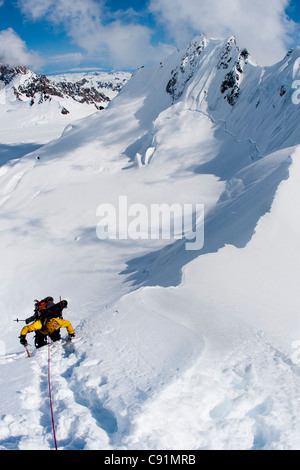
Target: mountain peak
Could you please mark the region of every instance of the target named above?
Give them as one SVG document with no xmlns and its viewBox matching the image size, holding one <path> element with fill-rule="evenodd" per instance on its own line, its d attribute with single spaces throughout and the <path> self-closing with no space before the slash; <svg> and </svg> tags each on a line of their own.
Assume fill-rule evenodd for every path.
<svg viewBox="0 0 300 470">
<path fill-rule="evenodd" d="M 13 66 L 13 67 L 6 64 L 0 59 L 0 81 L 5 83 L 4 84 L 6 85 L 12 81 L 17 75 L 22 74 L 20 75 L 25 75 L 30 72 L 29 68 L 25 66 Z"/>
<path fill-rule="evenodd" d="M 239 94 L 239 85 L 245 64 L 247 63 L 250 55 L 246 49 L 240 50 L 237 44 L 235 36 L 231 35 L 228 39 L 224 40 L 209 38 L 204 34 L 195 37 L 182 52 L 181 61 L 171 72 L 171 77 L 165 90 L 172 96 L 173 102 L 177 101 L 183 94 L 187 84 L 196 72 L 198 68 L 203 66 L 203 74 L 207 76 L 208 72 L 207 67 L 217 70 L 225 70 L 226 74 L 223 77 L 219 86 L 221 90 L 222 94 L 229 90 L 226 94 L 227 100 L 230 105 L 234 104 Z M 212 69 L 209 74 L 213 74 Z"/>
</svg>

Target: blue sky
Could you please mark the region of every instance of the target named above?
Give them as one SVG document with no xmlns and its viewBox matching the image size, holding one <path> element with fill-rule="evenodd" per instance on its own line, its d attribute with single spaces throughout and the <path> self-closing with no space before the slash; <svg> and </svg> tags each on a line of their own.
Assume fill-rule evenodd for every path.
<svg viewBox="0 0 300 470">
<path fill-rule="evenodd" d="M 151 65 L 160 61 L 176 48 L 184 47 L 194 36 L 203 32 L 214 37 L 226 37 L 232 34 L 236 35 L 240 47 L 246 47 L 258 62 L 266 66 L 281 59 L 287 50 L 299 44 L 300 0 L 226 0 L 150 0 L 146 1 L 130 0 L 0 0 L 0 57 L 13 64 L 17 62 L 28 65 L 37 72 L 48 73 L 95 68 L 104 69 L 132 70 L 143 65 Z"/>
</svg>

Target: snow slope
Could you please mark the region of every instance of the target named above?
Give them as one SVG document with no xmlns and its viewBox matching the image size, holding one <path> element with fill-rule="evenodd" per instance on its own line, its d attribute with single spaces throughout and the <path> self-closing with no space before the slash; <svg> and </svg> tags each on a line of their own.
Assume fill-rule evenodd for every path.
<svg viewBox="0 0 300 470">
<path fill-rule="evenodd" d="M 47 348 L 36 350 L 29 360 L 18 343 L 20 324 L 11 320 L 31 315 L 33 299 L 51 295 L 68 299 L 69 308 L 65 315 L 74 325 L 77 335 L 75 343 L 51 344 L 51 372 L 57 440 L 59 449 L 299 449 L 299 345 L 300 335 L 298 315 L 299 217 L 299 107 L 292 103 L 290 89 L 299 48 L 271 68 L 260 69 L 247 53 L 239 50 L 233 38 L 220 42 L 200 35 L 186 48 L 152 69 L 140 69 L 105 110 L 69 125 L 60 138 L 36 150 L 32 139 L 32 151 L 16 159 L 4 161 L 0 169 L 0 238 L 1 262 L 0 302 L 2 317 L 0 368 L 0 444 L 2 449 L 51 449 L 53 445 L 47 381 Z M 97 207 L 102 203 L 118 204 L 119 195 L 127 196 L 129 204 L 180 203 L 205 204 L 205 244 L 201 251 L 186 251 L 185 240 L 99 240 L 96 233 Z"/>
<path fill-rule="evenodd" d="M 105 108 L 110 100 L 116 96 L 122 87 L 130 79 L 130 74 L 125 72 L 110 72 L 71 73 L 60 75 L 54 75 L 47 77 L 36 74 L 27 68 L 21 67 L 10 69 L 0 63 L 0 140 L 2 145 L 30 144 L 34 142 L 42 145 L 60 136 L 66 126 L 72 122 L 79 120 L 92 114 L 97 110 L 96 106 Z M 1 80 L 1 69 L 6 82 Z"/>
</svg>

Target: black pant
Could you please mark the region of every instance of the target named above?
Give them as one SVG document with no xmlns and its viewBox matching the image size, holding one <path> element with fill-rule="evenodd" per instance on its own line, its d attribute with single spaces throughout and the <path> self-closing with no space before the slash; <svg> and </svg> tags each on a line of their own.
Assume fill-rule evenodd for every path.
<svg viewBox="0 0 300 470">
<path fill-rule="evenodd" d="M 47 344 L 47 335 L 45 335 L 41 333 L 38 331 L 36 331 L 35 338 L 35 347 L 38 348 L 39 348 Z M 51 339 L 53 342 L 57 341 L 61 339 L 60 330 L 56 330 L 50 335 L 49 335 Z"/>
</svg>

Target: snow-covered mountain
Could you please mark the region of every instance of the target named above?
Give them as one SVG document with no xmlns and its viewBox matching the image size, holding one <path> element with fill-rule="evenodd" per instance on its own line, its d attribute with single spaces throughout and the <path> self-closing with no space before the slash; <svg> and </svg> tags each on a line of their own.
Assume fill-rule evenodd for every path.
<svg viewBox="0 0 300 470">
<path fill-rule="evenodd" d="M 47 76 L 35 73 L 28 68 L 23 66 L 13 67 L 7 66 L 0 62 L 0 116 L 2 123 L 0 136 L 2 143 L 8 143 L 7 138 L 10 128 L 15 127 L 14 143 L 18 137 L 21 142 L 30 142 L 34 140 L 44 143 L 60 136 L 64 128 L 71 122 L 87 116 L 105 108 L 110 101 L 114 98 L 129 79 L 131 74 L 124 72 L 95 72 L 71 73 L 60 75 Z"/>
<path fill-rule="evenodd" d="M 1 259 L 0 306 L 2 311 L 0 400 L 0 445 L 5 449 L 53 449 L 51 420 L 47 403 L 47 347 L 33 352 L 30 360 L 17 341 L 21 325 L 12 319 L 30 316 L 34 299 L 50 295 L 67 299 L 70 305 L 65 315 L 76 329 L 76 343 L 50 346 L 52 395 L 57 442 L 59 449 L 299 449 L 300 339 L 298 270 L 300 261 L 299 240 L 299 177 L 300 137 L 299 106 L 293 98 L 295 80 L 299 74 L 300 48 L 290 51 L 280 63 L 264 68 L 257 65 L 246 49 L 240 49 L 233 37 L 223 41 L 200 36 L 155 67 L 138 69 L 107 108 L 66 127 L 61 137 L 37 149 L 33 139 L 27 149 L 11 144 L 0 168 L 0 253 Z M 126 196 L 130 210 L 116 218 L 119 233 L 125 233 L 132 218 L 144 209 L 149 213 L 154 204 L 205 204 L 204 247 L 188 252 L 185 238 L 174 240 L 147 237 L 142 229 L 136 239 L 123 237 L 101 240 L 96 236 L 102 204 L 118 209 L 121 196 Z M 7 136 L 13 141 L 13 127 Z"/>
</svg>

